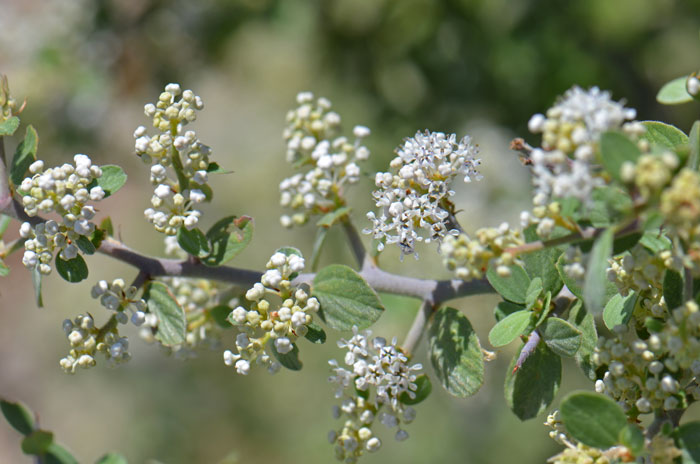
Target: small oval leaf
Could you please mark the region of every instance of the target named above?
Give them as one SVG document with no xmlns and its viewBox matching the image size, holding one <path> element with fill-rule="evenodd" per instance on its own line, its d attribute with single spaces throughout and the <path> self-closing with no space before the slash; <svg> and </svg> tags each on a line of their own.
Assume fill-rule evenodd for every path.
<svg viewBox="0 0 700 464">
<path fill-rule="evenodd" d="M 606 294 L 608 260 L 611 256 L 614 236 L 614 232 L 611 228 L 605 230 L 596 240 L 590 253 L 583 290 L 584 299 L 587 309 L 594 313 L 600 313 L 604 307 Z"/>
<path fill-rule="evenodd" d="M 483 355 L 478 338 L 469 321 L 462 313 L 453 308 L 443 307 L 435 313 L 428 332 L 430 357 L 432 365 L 440 382 L 449 393 L 455 396 L 465 398 L 470 396 L 477 392 L 483 383 L 484 379 L 484 362 Z"/>
<path fill-rule="evenodd" d="M 626 325 L 633 313 L 637 300 L 638 294 L 631 290 L 626 297 L 619 294 L 614 295 L 608 302 L 605 307 L 603 313 L 603 319 L 606 326 L 611 330 L 618 325 Z"/>
<path fill-rule="evenodd" d="M 489 282 L 500 295 L 505 299 L 514 303 L 525 304 L 527 292 L 530 284 L 530 278 L 525 270 L 519 266 L 515 265 L 510 267 L 511 273 L 509 277 L 500 277 L 492 265 L 489 268 L 486 275 Z"/>
<path fill-rule="evenodd" d="M 600 160 L 608 173 L 616 180 L 621 181 L 621 167 L 626 162 L 636 162 L 641 153 L 638 147 L 628 137 L 621 133 L 617 132 L 604 132 L 600 138 Z"/>
<path fill-rule="evenodd" d="M 491 345 L 498 347 L 506 345 L 525 333 L 526 330 L 530 324 L 532 312 L 528 310 L 520 310 L 509 315 L 497 323 L 491 330 L 488 337 Z"/>
<path fill-rule="evenodd" d="M 60 276 L 69 282 L 74 283 L 80 282 L 88 277 L 88 267 L 82 256 L 78 255 L 74 258 L 70 260 L 63 260 L 57 255 L 55 259 L 56 268 Z"/>
<path fill-rule="evenodd" d="M 689 102 L 693 100 L 693 97 L 687 92 L 686 83 L 688 76 L 682 76 L 667 83 L 661 88 L 657 94 L 656 98 L 659 103 L 670 105 L 680 104 Z"/>
<path fill-rule="evenodd" d="M 582 343 L 582 332 L 567 321 L 555 317 L 551 317 L 546 319 L 544 323 L 539 330 L 545 343 L 555 353 L 560 356 L 572 357 L 575 356 Z"/>
<path fill-rule="evenodd" d="M 312 322 L 306 326 L 308 330 L 306 334 L 305 333 L 305 338 L 313 343 L 317 344 L 321 344 L 325 343 L 327 337 L 325 332 L 321 326 Z"/>
<path fill-rule="evenodd" d="M 432 390 L 432 384 L 428 376 L 424 374 L 420 374 L 416 379 L 415 383 L 417 387 L 416 391 L 414 392 L 415 396 L 413 398 L 406 392 L 401 393 L 399 399 L 403 404 L 408 405 L 414 405 L 419 403 L 423 401 L 428 397 Z"/>
<path fill-rule="evenodd" d="M 509 367 L 505 383 L 505 395 L 507 404 L 518 418 L 525 420 L 533 418 L 547 410 L 558 390 L 561 380 L 561 358 L 550 350 L 545 343 L 539 343 L 533 353 L 528 356 L 519 369 L 514 370 L 519 355 L 513 358 Z"/>
<path fill-rule="evenodd" d="M 299 359 L 299 350 L 296 344 L 292 344 L 292 350 L 287 353 L 283 354 L 279 353 L 275 348 L 273 340 L 270 340 L 268 343 L 269 350 L 274 356 L 281 365 L 286 368 L 294 371 L 298 371 L 302 369 L 302 363 Z"/>
<path fill-rule="evenodd" d="M 231 216 L 222 219 L 218 221 L 207 231 L 206 236 L 209 242 L 211 250 L 210 254 L 201 260 L 203 263 L 210 266 L 216 266 L 228 262 L 246 248 L 252 239 L 254 226 L 252 218 L 245 216 L 238 218 Z"/>
<path fill-rule="evenodd" d="M 164 284 L 160 282 L 151 282 L 147 288 L 143 298 L 147 301 L 149 312 L 155 314 L 158 320 L 158 324 L 155 338 L 161 342 L 164 346 L 172 346 L 180 344 L 185 341 L 186 329 L 186 322 L 184 310 L 178 303 L 168 287 Z"/>
<path fill-rule="evenodd" d="M 617 444 L 620 432 L 627 424 L 626 416 L 621 407 L 610 398 L 601 394 L 585 391 L 571 392 L 560 403 L 560 412 L 562 420 L 568 432 L 576 439 L 586 445 L 602 449 L 607 449 Z"/>
<path fill-rule="evenodd" d="M 127 176 L 124 172 L 121 167 L 114 165 L 104 165 L 100 167 L 102 171 L 102 175 L 98 178 L 94 180 L 87 186 L 88 190 L 96 186 L 100 187 L 105 191 L 105 199 L 115 193 L 124 186 L 127 180 Z"/>
<path fill-rule="evenodd" d="M 21 449 L 25 454 L 36 455 L 40 455 L 46 452 L 53 441 L 53 433 L 45 430 L 34 430 L 21 441 Z"/>
<path fill-rule="evenodd" d="M 11 402 L 4 399 L 0 399 L 0 410 L 9 424 L 18 432 L 24 435 L 28 435 L 35 429 L 34 416 L 30 409 L 27 406 L 20 402 Z"/>
<path fill-rule="evenodd" d="M 644 121 L 641 123 L 645 126 L 646 130 L 642 137 L 650 142 L 666 148 L 674 149 L 675 147 L 688 144 L 688 136 L 682 131 L 675 126 L 658 121 Z"/>
<path fill-rule="evenodd" d="M 316 275 L 313 282 L 312 294 L 319 300 L 321 309 L 319 314 L 329 328 L 341 331 L 350 330 L 354 325 L 361 329 L 366 328 L 378 320 L 384 310 L 382 303 L 375 292 L 360 275 L 348 266 L 336 264 L 321 269 Z"/>
</svg>

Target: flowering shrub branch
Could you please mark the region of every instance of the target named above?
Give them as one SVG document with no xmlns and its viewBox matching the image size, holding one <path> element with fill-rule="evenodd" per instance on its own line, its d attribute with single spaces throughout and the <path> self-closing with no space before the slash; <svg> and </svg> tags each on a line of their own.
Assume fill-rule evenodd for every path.
<svg viewBox="0 0 700 464">
<path fill-rule="evenodd" d="M 118 192 L 128 179 L 118 165 L 97 166 L 83 153 L 61 166 L 47 168 L 37 156 L 37 132 L 30 125 L 8 164 L 1 136 L 14 134 L 21 122 L 5 79 L 0 90 L 0 240 L 12 219 L 19 222 L 20 241 L 0 246 L 0 275 L 10 272 L 3 259 L 24 246 L 23 265 L 30 271 L 41 306 L 41 280 L 55 270 L 67 282 L 79 282 L 90 276 L 85 258 L 98 252 L 137 269 L 133 282 L 98 280 L 90 293 L 109 314 L 101 327 L 89 312 L 62 323 L 70 349 L 58 364 L 69 374 L 94 366 L 100 357 L 114 365 L 130 360 L 129 341 L 119 330 L 131 322 L 145 341 L 159 344 L 176 356 L 192 357 L 201 346 L 221 350 L 226 329 L 235 332 L 235 345 L 222 350 L 223 363 L 242 376 L 261 366 L 273 373 L 281 369 L 302 370 L 301 352 L 326 341 L 326 329 L 348 334 L 337 345 L 345 350 L 343 361 L 329 361 L 337 400 L 334 417 L 344 421 L 327 435 L 338 459 L 349 464 L 383 446 L 379 423 L 392 430 L 395 440 L 405 441 L 418 404 L 429 396 L 433 384 L 421 365 L 410 360 L 424 336 L 435 380 L 453 396 L 467 399 L 483 386 L 487 364 L 500 348 L 517 341 L 521 344 L 507 369 L 505 400 L 515 415 L 525 421 L 548 411 L 561 383 L 562 363 L 571 358 L 591 381 L 593 391 L 571 392 L 547 418 L 551 437 L 564 448 L 552 463 L 673 462 L 684 453 L 696 462 L 700 422 L 681 423 L 683 412 L 700 397 L 700 173 L 700 120 L 687 135 L 678 128 L 656 121 L 636 121 L 636 112 L 599 89 L 570 88 L 547 112 L 532 116 L 527 127 L 542 140 L 534 147 L 517 138 L 512 145 L 533 177 L 532 209 L 521 213 L 519 227 L 508 224 L 468 231 L 457 222 L 453 182 L 479 180 L 480 152 L 470 136 L 424 131 L 403 140 L 387 170 L 374 174 L 376 211 L 367 212 L 365 233 L 373 237 L 377 252 L 395 244 L 403 255 L 417 256 L 422 244 L 434 241 L 453 280 L 418 279 L 384 271 L 365 247 L 352 219 L 346 191 L 363 176 L 360 166 L 369 156 L 367 127 L 355 126 L 351 138 L 341 134 L 341 118 L 328 100 L 303 91 L 286 119 L 286 160 L 296 173 L 280 181 L 281 226 L 304 226 L 316 219 L 316 239 L 310 261 L 292 246 L 271 251 L 263 272 L 227 265 L 252 241 L 254 224 L 249 216 L 218 218 L 208 230 L 202 229 L 203 206 L 213 197 L 209 177 L 226 172 L 213 159 L 213 152 L 190 127 L 205 104 L 194 92 L 171 83 L 144 111 L 156 131 L 151 135 L 143 125 L 134 130 L 135 154 L 148 165 L 154 193 L 143 215 L 163 235 L 166 258 L 146 256 L 113 238 L 111 219 L 94 222 L 97 211 L 92 204 Z M 24 452 L 65 464 L 76 460 L 30 419 L 31 413 L 22 404 L 1 400 L 3 415 L 24 437 Z M 401 346 L 396 338 L 372 337 L 369 327 L 383 315 L 382 293 L 410 296 L 422 302 Z M 487 342 L 497 351 L 486 349 L 465 314 L 444 303 L 483 292 L 501 295 Z M 343 229 L 358 269 L 337 263 L 315 270 L 328 230 L 337 226 Z M 658 97 L 662 103 L 693 101 L 700 87 L 694 75 L 663 87 Z M 642 417 L 654 414 L 649 427 L 640 426 Z"/>
</svg>

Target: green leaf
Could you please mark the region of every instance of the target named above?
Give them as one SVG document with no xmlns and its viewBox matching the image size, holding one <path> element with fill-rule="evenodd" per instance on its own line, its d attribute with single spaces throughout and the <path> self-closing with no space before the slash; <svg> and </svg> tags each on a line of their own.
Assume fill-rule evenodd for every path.
<svg viewBox="0 0 700 464">
<path fill-rule="evenodd" d="M 5 136 L 12 136 L 19 126 L 20 122 L 19 117 L 13 116 L 0 123 L 0 137 Z"/>
<path fill-rule="evenodd" d="M 7 421 L 15 430 L 24 435 L 29 435 L 35 428 L 34 416 L 31 410 L 27 406 L 20 402 L 11 402 L 4 399 L 0 399 L 0 410 Z"/>
<path fill-rule="evenodd" d="M 203 258 L 209 255 L 211 251 L 207 237 L 197 228 L 193 228 L 192 230 L 188 230 L 184 227 L 180 227 L 177 232 L 177 241 L 181 248 L 189 254 L 199 258 Z"/>
<path fill-rule="evenodd" d="M 555 265 L 563 251 L 562 247 L 552 247 L 540 250 L 523 254 L 521 257 L 524 263 L 524 269 L 532 280 L 538 277 L 542 279 L 542 287 L 545 292 L 550 291 L 555 295 L 561 290 L 563 283 L 557 271 Z M 539 238 L 536 232 L 536 226 L 532 225 L 525 229 L 524 234 L 527 242 L 537 241 Z M 550 238 L 557 238 L 556 233 Z"/>
<path fill-rule="evenodd" d="M 296 344 L 292 344 L 293 349 L 289 352 L 284 354 L 280 354 L 276 349 L 274 345 L 274 341 L 272 339 L 268 342 L 269 344 L 269 349 L 277 360 L 282 366 L 286 368 L 294 371 L 298 371 L 302 369 L 302 363 L 299 359 L 299 350 Z"/>
<path fill-rule="evenodd" d="M 109 453 L 104 455 L 96 461 L 96 464 L 129 464 L 126 458 L 120 454 L 116 453 Z"/>
<path fill-rule="evenodd" d="M 42 288 L 42 283 L 43 275 L 39 272 L 38 267 L 31 270 L 33 287 L 34 289 L 35 301 L 38 307 L 43 307 Z"/>
<path fill-rule="evenodd" d="M 382 303 L 375 292 L 359 274 L 349 267 L 344 265 L 335 264 L 324 268 L 317 273 L 313 282 L 313 295 L 320 301 L 320 316 L 330 328 L 341 331 L 350 330 L 354 326 L 363 329 L 369 326 L 379 319 L 384 310 Z"/>
<path fill-rule="evenodd" d="M 64 260 L 57 255 L 55 259 L 56 268 L 60 276 L 64 278 L 67 281 L 73 283 L 80 282 L 88 277 L 88 267 L 82 256 L 78 255 L 74 258 L 70 260 Z"/>
<path fill-rule="evenodd" d="M 624 446 L 631 450 L 634 455 L 639 455 L 643 453 L 645 448 L 645 442 L 644 435 L 638 426 L 629 423 L 619 432 L 618 441 Z"/>
<path fill-rule="evenodd" d="M 577 300 L 569 312 L 568 321 L 582 333 L 582 338 L 581 345 L 575 356 L 575 360 L 578 365 L 586 376 L 591 380 L 595 380 L 597 377 L 595 371 L 596 367 L 592 360 L 597 344 L 598 338 L 594 316 L 586 310 L 581 300 Z"/>
<path fill-rule="evenodd" d="M 317 270 L 318 263 L 321 253 L 324 244 L 329 230 L 328 228 L 321 227 L 317 229 L 316 236 L 313 247 L 311 259 L 311 271 L 314 272 Z"/>
<path fill-rule="evenodd" d="M 662 232 L 658 229 L 653 229 L 649 230 L 646 230 L 639 242 L 643 246 L 653 254 L 657 254 L 663 251 L 672 249 L 672 244 L 669 238 Z"/>
<path fill-rule="evenodd" d="M 9 216 L 4 214 L 0 214 L 0 238 L 2 238 L 13 219 Z"/>
<path fill-rule="evenodd" d="M 104 190 L 106 198 L 115 193 L 126 183 L 127 177 L 121 167 L 114 165 L 101 165 L 102 176 L 92 181 L 87 187 L 88 190 L 96 186 L 100 186 Z"/>
<path fill-rule="evenodd" d="M 499 276 L 494 267 L 490 266 L 487 272 L 486 276 L 489 282 L 498 293 L 505 299 L 514 303 L 525 304 L 527 291 L 530 284 L 530 278 L 525 270 L 521 266 L 514 265 L 510 266 L 511 274 L 508 278 Z"/>
<path fill-rule="evenodd" d="M 165 346 L 172 346 L 184 343 L 186 331 L 186 322 L 184 309 L 180 306 L 168 287 L 164 284 L 160 282 L 151 282 L 148 286 L 143 298 L 147 301 L 149 312 L 154 313 L 158 320 L 158 325 L 155 337 L 158 340 Z"/>
<path fill-rule="evenodd" d="M 646 127 L 646 131 L 641 137 L 652 143 L 666 148 L 673 149 L 678 146 L 688 144 L 688 136 L 682 131 L 675 126 L 658 121 L 643 121 L 642 124 Z"/>
<path fill-rule="evenodd" d="M 567 263 L 566 260 L 566 256 L 562 254 L 559 258 L 556 263 L 556 268 L 562 280 L 568 289 L 579 299 L 583 298 L 583 290 L 577 281 L 566 274 L 564 267 Z"/>
<path fill-rule="evenodd" d="M 10 179 L 15 186 L 19 186 L 22 182 L 29 167 L 36 159 L 36 155 L 38 144 L 38 136 L 36 131 L 31 125 L 27 127 L 25 137 L 18 145 L 11 163 L 10 175 Z"/>
<path fill-rule="evenodd" d="M 477 392 L 483 383 L 484 379 L 484 360 L 478 337 L 472 327 L 468 319 L 458 310 L 448 307 L 442 307 L 434 314 L 432 323 L 428 331 L 429 345 L 429 352 L 431 363 L 442 386 L 452 395 L 463 398 L 469 397 Z"/>
<path fill-rule="evenodd" d="M 691 129 L 689 137 L 689 144 L 690 152 L 687 163 L 687 167 L 696 171 L 700 168 L 700 121 L 695 121 Z"/>
<path fill-rule="evenodd" d="M 684 461 L 684 464 L 700 464 L 700 421 L 692 421 L 694 422 L 689 422 L 682 425 L 676 430 L 676 434 L 679 446 L 686 452 L 691 461 Z"/>
<path fill-rule="evenodd" d="M 687 92 L 686 83 L 688 76 L 684 76 L 672 80 L 664 85 L 657 94 L 656 98 L 659 103 L 669 105 L 681 104 L 689 102 L 693 100 L 693 97 Z"/>
<path fill-rule="evenodd" d="M 668 308 L 672 310 L 679 307 L 683 304 L 684 280 L 683 276 L 679 273 L 671 269 L 667 269 L 664 275 L 663 284 L 663 295 Z"/>
<path fill-rule="evenodd" d="M 48 447 L 48 448 L 46 453 L 44 457 L 44 464 L 78 464 L 78 462 L 72 454 L 62 446 L 54 442 Z"/>
<path fill-rule="evenodd" d="M 226 174 L 233 173 L 234 171 L 222 169 L 219 164 L 215 162 L 210 162 L 207 167 L 206 171 L 207 173 L 218 174 Z"/>
<path fill-rule="evenodd" d="M 586 445 L 602 449 L 607 449 L 617 444 L 620 432 L 627 424 L 625 413 L 612 399 L 601 394 L 585 391 L 570 392 L 560 403 L 560 412 L 562 420 L 568 432 L 576 439 Z"/>
<path fill-rule="evenodd" d="M 523 363 L 520 368 L 514 371 L 517 355 L 511 361 L 505 381 L 505 396 L 507 404 L 518 418 L 525 420 L 532 418 L 547 410 L 558 390 L 561 380 L 561 358 L 550 350 L 545 343 L 539 343 L 535 350 Z"/>
<path fill-rule="evenodd" d="M 103 230 L 108 236 L 113 236 L 114 234 L 114 230 L 112 222 L 110 217 L 105 217 L 101 222 L 99 226 L 99 229 Z"/>
<path fill-rule="evenodd" d="M 505 301 L 500 301 L 494 309 L 494 316 L 497 322 L 502 320 L 509 315 L 515 312 L 520 311 L 526 309 L 523 305 L 512 303 Z"/>
<path fill-rule="evenodd" d="M 622 182 L 621 175 L 621 168 L 624 162 L 630 161 L 634 163 L 641 154 L 635 143 L 622 133 L 616 132 L 604 132 L 600 138 L 600 160 L 608 173 L 615 179 Z"/>
<path fill-rule="evenodd" d="M 81 251 L 87 255 L 91 255 L 96 252 L 96 248 L 92 241 L 86 236 L 80 235 L 76 241 L 77 246 Z"/>
<path fill-rule="evenodd" d="M 307 327 L 307 332 L 304 337 L 313 343 L 317 344 L 321 344 L 325 343 L 327 337 L 325 332 L 321 326 L 312 322 Z"/>
<path fill-rule="evenodd" d="M 587 309 L 595 313 L 601 312 L 605 303 L 607 276 L 608 261 L 611 257 L 614 233 L 613 229 L 606 229 L 596 240 L 590 254 L 583 290 L 584 299 Z"/>
<path fill-rule="evenodd" d="M 337 209 L 326 214 L 317 221 L 316 226 L 321 227 L 328 228 L 346 217 L 350 212 L 352 208 L 346 207 L 341 207 Z"/>
<path fill-rule="evenodd" d="M 559 318 L 553 317 L 549 317 L 544 323 L 539 330 L 546 345 L 555 353 L 560 356 L 574 357 L 581 346 L 583 337 L 581 331 L 568 322 Z"/>
<path fill-rule="evenodd" d="M 553 308 L 553 305 L 551 304 L 552 294 L 549 290 L 546 294 L 544 299 L 542 303 L 542 310 L 540 311 L 535 324 L 535 328 L 539 327 L 546 319 L 549 315 Z"/>
<path fill-rule="evenodd" d="M 21 449 L 25 454 L 36 455 L 44 454 L 53 441 L 53 434 L 54 433 L 42 430 L 34 430 L 23 439 L 21 443 Z"/>
<path fill-rule="evenodd" d="M 542 280 L 540 277 L 535 277 L 530 283 L 527 290 L 526 295 L 526 309 L 530 309 L 534 306 L 537 301 L 543 289 Z"/>
<path fill-rule="evenodd" d="M 224 328 L 231 328 L 232 326 L 228 319 L 229 314 L 231 314 L 232 310 L 228 305 L 222 304 L 213 307 L 207 310 L 211 317 L 219 327 Z"/>
<path fill-rule="evenodd" d="M 645 318 L 644 325 L 648 332 L 653 333 L 658 333 L 662 331 L 666 325 L 664 320 L 655 318 L 650 316 Z"/>
<path fill-rule="evenodd" d="M 423 401 L 428 397 L 432 390 L 432 384 L 428 376 L 424 374 L 420 374 L 416 379 L 415 383 L 417 387 L 416 391 L 414 392 L 415 396 L 413 399 L 406 391 L 400 394 L 399 399 L 403 404 L 408 405 L 414 405 L 419 403 Z"/>
<path fill-rule="evenodd" d="M 635 291 L 630 291 L 626 297 L 618 293 L 611 298 L 605 306 L 603 313 L 603 320 L 606 326 L 611 330 L 618 325 L 626 325 L 633 313 L 637 301 L 638 295 Z"/>
<path fill-rule="evenodd" d="M 589 218 L 593 227 L 606 227 L 618 223 L 624 218 L 632 213 L 633 207 L 633 202 L 628 193 L 616 186 L 597 186 L 592 192 L 591 196 L 593 201 L 589 214 Z"/>
<path fill-rule="evenodd" d="M 531 321 L 532 312 L 528 310 L 523 310 L 512 313 L 497 323 L 490 331 L 488 337 L 489 341 L 494 347 L 498 347 L 506 345 L 525 333 L 530 325 Z"/>
<path fill-rule="evenodd" d="M 253 233 L 253 222 L 252 218 L 245 216 L 238 218 L 234 216 L 229 216 L 218 221 L 207 231 L 206 235 L 211 247 L 211 253 L 201 261 L 206 265 L 215 266 L 226 263 L 232 259 L 245 249 L 252 239 Z"/>
<path fill-rule="evenodd" d="M 10 270 L 9 268 L 1 258 L 0 259 L 0 277 L 5 277 L 9 274 Z"/>
</svg>

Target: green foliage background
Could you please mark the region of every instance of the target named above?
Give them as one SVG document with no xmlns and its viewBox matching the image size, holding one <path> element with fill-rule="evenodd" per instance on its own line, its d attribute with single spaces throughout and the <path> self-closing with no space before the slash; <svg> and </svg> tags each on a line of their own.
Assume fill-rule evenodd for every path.
<svg viewBox="0 0 700 464">
<path fill-rule="evenodd" d="M 280 231 L 277 184 L 290 172 L 282 169 L 284 116 L 298 90 L 310 90 L 330 98 L 348 128 L 360 123 L 372 127 L 370 170 L 384 169 L 401 139 L 426 128 L 472 135 L 482 148 L 485 181 L 458 190 L 457 204 L 465 210 L 459 217 L 468 230 L 517 219 L 518 212 L 529 205 L 527 173 L 507 147 L 512 136 L 525 136 L 528 116 L 546 109 L 570 85 L 600 86 L 638 110 L 640 119 L 662 119 L 688 131 L 698 106 L 662 107 L 653 100 L 657 90 L 666 81 L 700 67 L 700 3 L 687 1 L 589 0 L 585 1 L 429 0 L 96 0 L 4 0 L 0 15 L 0 72 L 8 74 L 14 97 L 29 99 L 22 120 L 35 126 L 40 134 L 39 155 L 51 166 L 82 152 L 101 163 L 121 164 L 130 176 L 127 187 L 104 203 L 102 213 L 111 215 L 118 235 L 130 246 L 154 254 L 161 253 L 160 238 L 141 217 L 150 197 L 147 170 L 133 154 L 132 131 L 147 121 L 141 110 L 169 82 L 176 81 L 202 95 L 206 108 L 194 126 L 202 140 L 213 147 L 215 161 L 235 173 L 214 180 L 215 202 L 205 213 L 205 226 L 224 215 L 254 215 L 256 230 L 253 242 L 233 264 L 260 269 L 277 246 L 292 245 L 311 255 L 311 230 Z M 40 413 L 41 424 L 71 448 L 82 462 L 92 462 L 108 450 L 120 450 L 131 462 L 216 463 L 233 452 L 230 462 L 326 463 L 334 458 L 324 436 L 335 424 L 331 416 L 332 390 L 326 383 L 328 357 L 340 357 L 332 331 L 325 347 L 299 344 L 305 370 L 269 376 L 262 371 L 243 378 L 224 366 L 220 350 L 202 353 L 197 360 L 176 360 L 141 342 L 134 330 L 129 333 L 134 360 L 117 369 L 99 368 L 67 377 L 57 365 L 68 345 L 60 328 L 61 320 L 89 310 L 101 321 L 105 313 L 89 296 L 89 288 L 97 279 L 132 278 L 134 271 L 98 256 L 88 258 L 92 276 L 84 283 L 69 286 L 55 275 L 45 281 L 45 309 L 34 308 L 30 277 L 16 253 L 9 261 L 13 273 L 0 282 L 0 394 L 25 402 Z M 408 430 L 413 438 L 399 445 L 386 433 L 382 451 L 365 459 L 368 464 L 389 461 L 463 463 L 542 462 L 557 451 L 538 418 L 521 424 L 504 403 L 502 389 L 509 359 L 516 347 L 508 345 L 486 369 L 484 387 L 473 399 L 455 400 L 438 387 L 418 409 L 418 417 Z M 375 331 L 389 337 L 405 333 L 418 306 L 413 300 L 384 296 L 387 309 Z M 423 248 L 418 266 L 410 260 L 400 265 L 397 253 L 387 252 L 382 264 L 391 270 L 429 277 L 448 276 L 432 249 Z M 485 348 L 497 297 L 476 297 L 453 304 L 468 315 Z M 31 462 L 19 451 L 19 436 L 7 426 L 0 426 L 0 462 Z M 354 220 L 361 228 L 371 203 L 368 179 L 355 189 Z M 333 231 L 323 262 L 353 263 L 338 231 Z M 561 392 L 589 384 L 571 362 L 566 362 Z M 424 340 L 416 357 L 427 365 L 427 344 Z"/>
</svg>

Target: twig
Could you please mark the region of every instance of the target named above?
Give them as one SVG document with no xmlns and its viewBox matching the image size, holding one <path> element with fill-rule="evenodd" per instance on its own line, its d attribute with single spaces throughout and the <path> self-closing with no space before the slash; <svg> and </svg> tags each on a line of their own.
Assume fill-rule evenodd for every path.
<svg viewBox="0 0 700 464">
<path fill-rule="evenodd" d="M 424 300 L 421 305 L 402 345 L 401 345 L 406 355 L 410 357 L 412 352 L 414 351 L 418 344 L 424 331 L 429 318 L 435 308 L 429 301 Z"/>
</svg>

